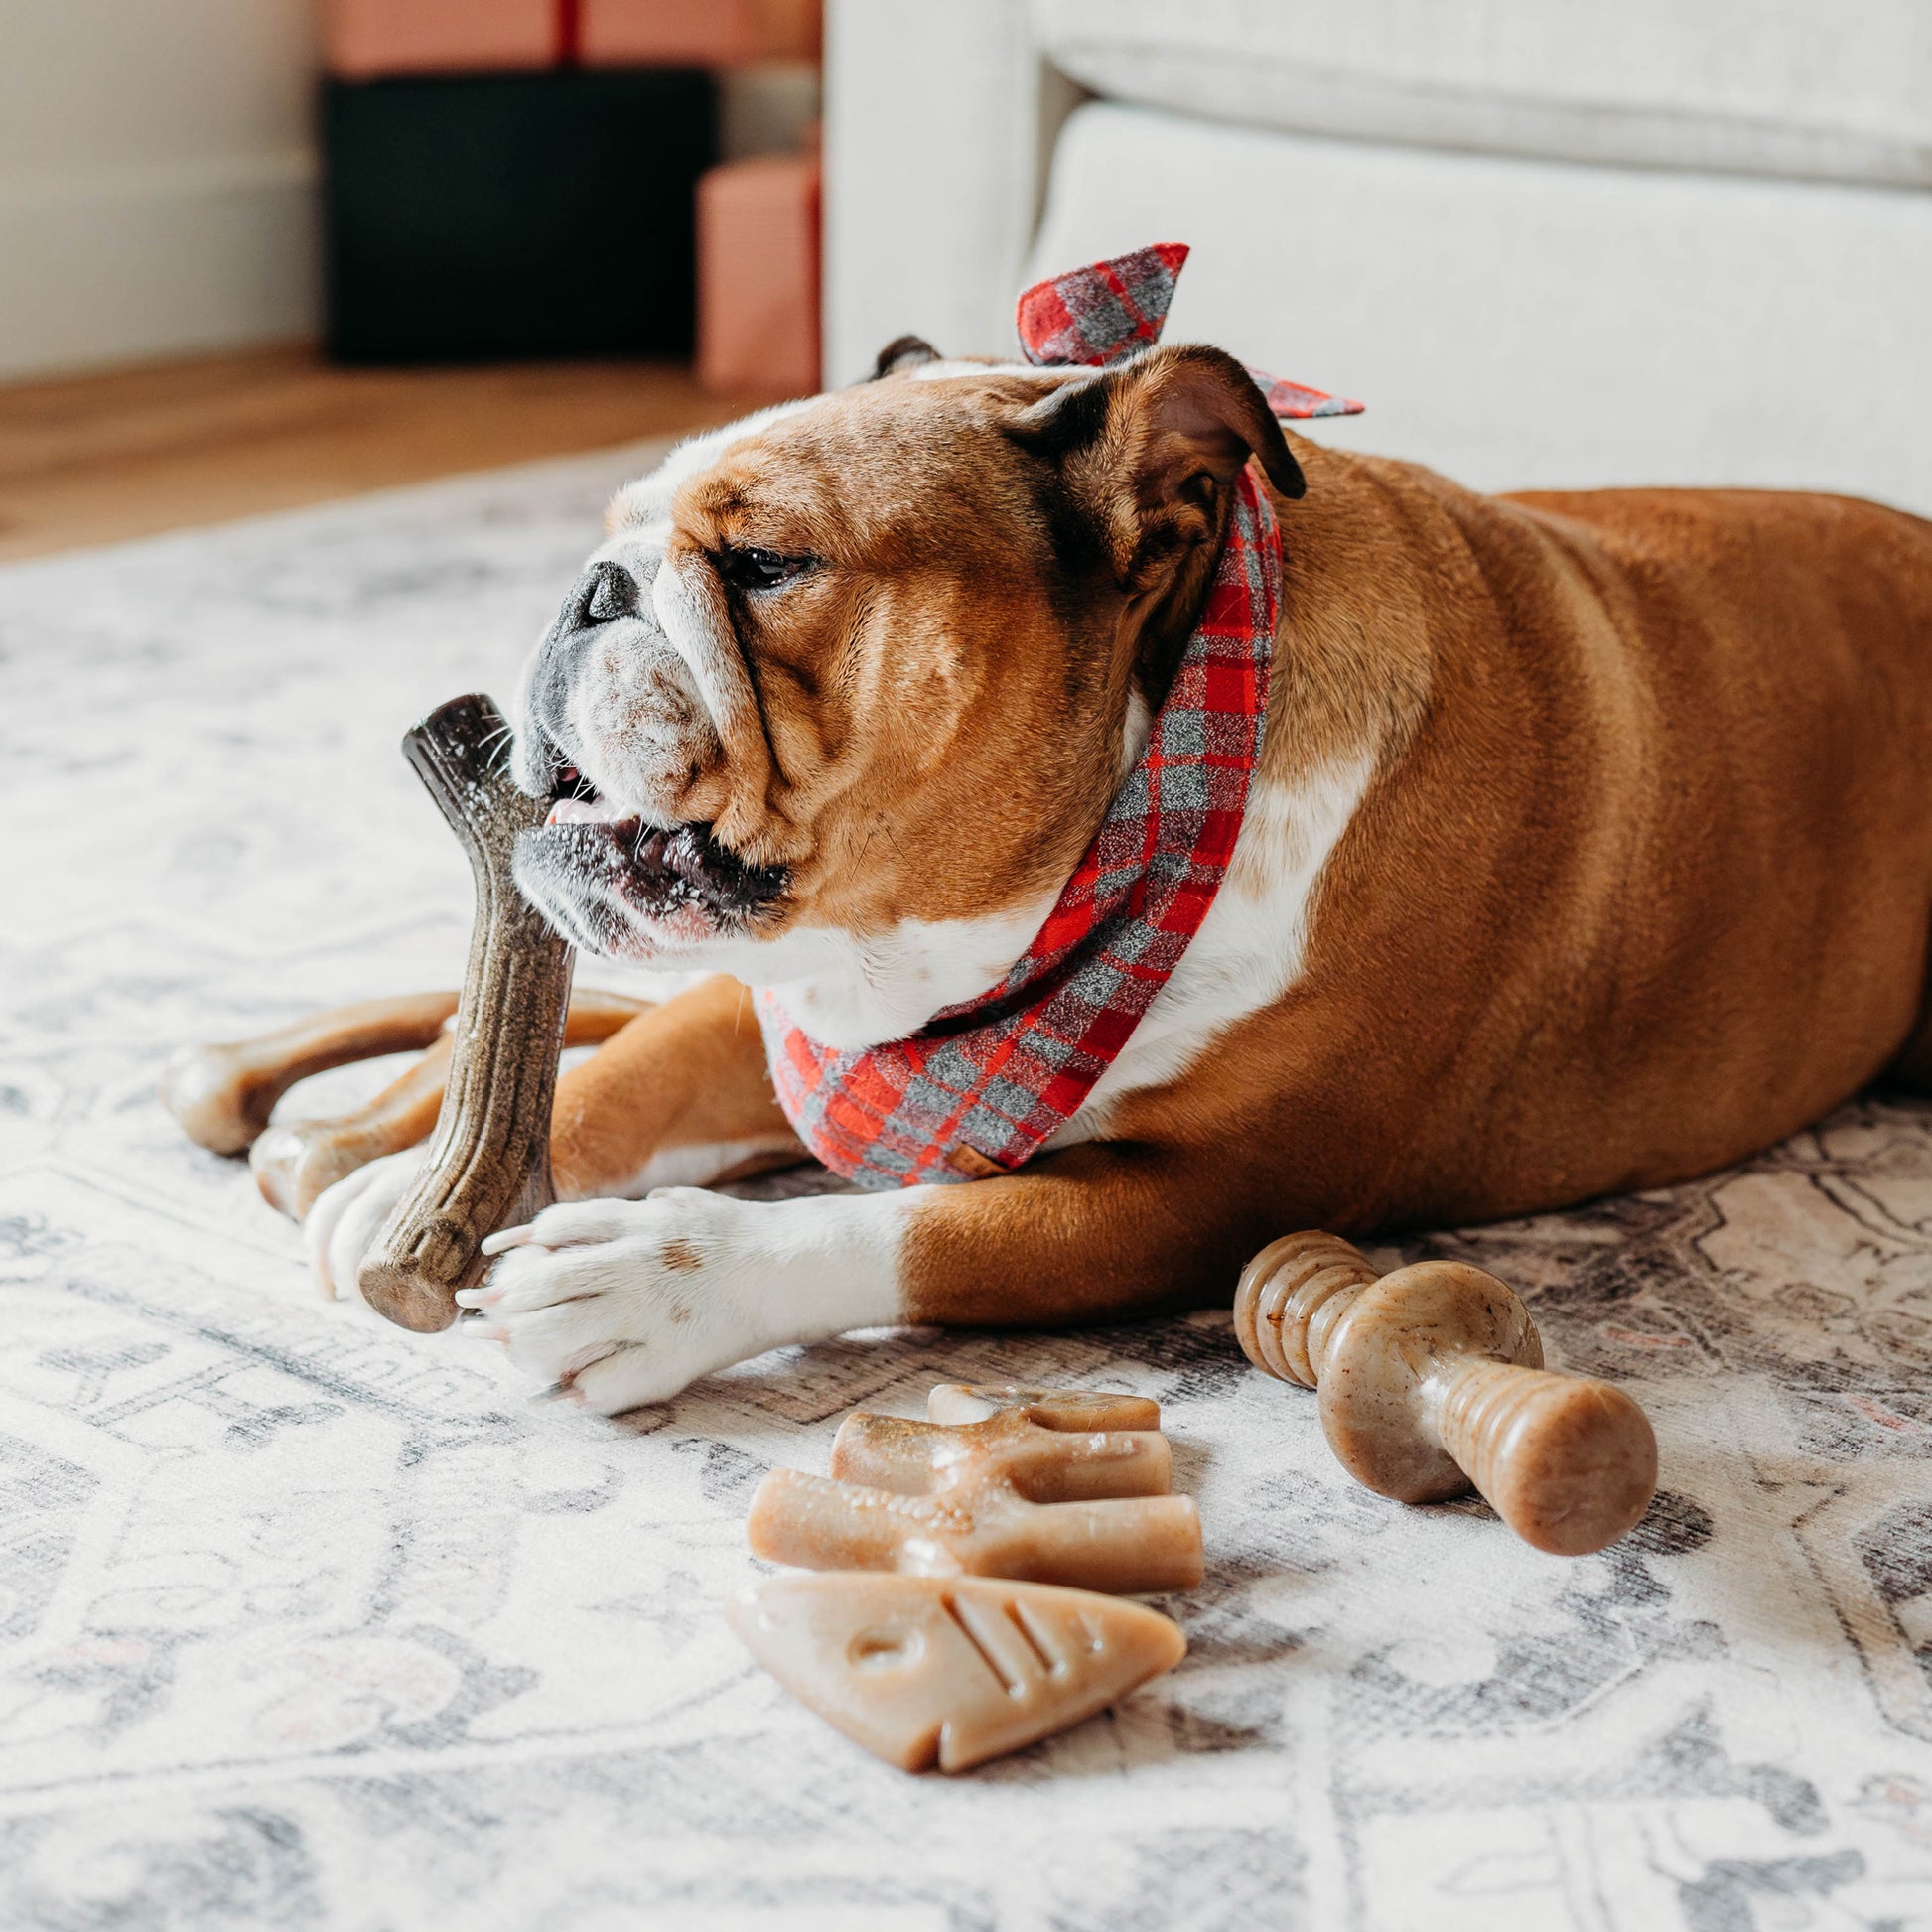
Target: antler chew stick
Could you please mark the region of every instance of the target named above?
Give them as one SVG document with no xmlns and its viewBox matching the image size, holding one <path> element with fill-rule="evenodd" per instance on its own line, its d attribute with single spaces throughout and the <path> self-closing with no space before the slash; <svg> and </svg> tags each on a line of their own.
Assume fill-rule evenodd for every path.
<svg viewBox="0 0 1932 1932">
<path fill-rule="evenodd" d="M 498 1228 L 529 1217 L 554 1199 L 548 1157 L 548 1134 L 572 969 L 571 949 L 524 899 L 510 873 L 517 835 L 542 823 L 547 807 L 518 790 L 499 766 L 509 728 L 489 698 L 471 694 L 441 706 L 404 738 L 403 752 L 467 850 L 475 878 L 476 907 L 468 964 L 453 1035 L 452 1060 L 434 1137 L 421 1177 L 396 1208 L 358 1272 L 359 1290 L 370 1305 L 399 1324 L 422 1332 L 445 1328 L 456 1318 L 455 1293 L 482 1277 L 481 1241 Z"/>
<path fill-rule="evenodd" d="M 260 1134 L 250 1152 L 250 1167 L 264 1199 L 299 1222 L 328 1187 L 372 1160 L 416 1145 L 432 1131 L 439 1114 L 453 1048 L 453 1038 L 446 1031 L 412 1066 L 361 1108 L 338 1117 L 295 1120 L 271 1125 Z M 565 1048 L 602 1043 L 649 1007 L 647 1002 L 582 988 L 571 996 L 563 1038 Z"/>
<path fill-rule="evenodd" d="M 171 1057 L 161 1076 L 161 1098 L 193 1141 L 218 1154 L 244 1152 L 262 1131 L 278 1098 L 301 1079 L 349 1062 L 432 1045 L 459 1004 L 456 992 L 434 992 L 363 1002 L 319 1013 L 268 1034 L 241 1040 L 184 1047 Z"/>
<path fill-rule="evenodd" d="M 1243 1273 L 1235 1298 L 1236 1334 L 1251 1362 L 1276 1378 L 1316 1389 L 1324 1435 L 1348 1473 L 1378 1493 L 1408 1502 L 1436 1501 L 1474 1486 L 1520 1537 L 1553 1555 L 1584 1555 L 1603 1548 L 1636 1525 L 1655 1491 L 1656 1440 L 1640 1407 L 1612 1384 L 1543 1370 L 1541 1340 L 1523 1303 L 1499 1279 L 1464 1263 L 1423 1262 L 1383 1276 L 1349 1243 L 1311 1230 L 1285 1237 L 1262 1251 Z"/>
</svg>

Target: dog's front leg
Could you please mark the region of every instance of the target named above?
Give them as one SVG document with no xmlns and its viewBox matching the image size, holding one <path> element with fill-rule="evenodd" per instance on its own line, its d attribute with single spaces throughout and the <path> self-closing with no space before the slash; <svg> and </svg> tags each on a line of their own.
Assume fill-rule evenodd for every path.
<svg viewBox="0 0 1932 1932">
<path fill-rule="evenodd" d="M 608 1415 L 669 1397 L 703 1374 L 781 1345 L 901 1320 L 898 1271 L 909 1195 L 822 1195 L 780 1202 L 749 1202 L 695 1187 L 669 1187 L 638 1201 L 608 1199 L 555 1205 L 526 1226 L 491 1237 L 485 1249 L 498 1256 L 486 1283 L 457 1298 L 484 1314 L 479 1333 L 504 1341 L 516 1366 Z"/>
<path fill-rule="evenodd" d="M 774 1096 L 751 995 L 738 981 L 720 975 L 631 1020 L 585 1062 L 560 1077 L 553 1114 L 551 1155 L 558 1199 L 575 1202 L 613 1194 L 634 1198 L 660 1186 L 703 1185 L 806 1159 Z"/>
<path fill-rule="evenodd" d="M 485 1313 L 481 1332 L 503 1340 L 516 1364 L 606 1414 L 672 1396 L 698 1376 L 779 1345 L 820 1339 L 857 1327 L 912 1322 L 1041 1325 L 1090 1319 L 1189 1298 L 1238 1263 L 1241 1235 L 1207 1221 L 1207 1203 L 1180 1164 L 1155 1154 L 1089 1147 L 1050 1157 L 1021 1175 L 885 1193 L 820 1196 L 775 1203 L 746 1202 L 694 1188 L 666 1188 L 639 1202 L 605 1200 L 558 1205 L 487 1244 L 499 1256 L 488 1283 L 458 1298 Z"/>
</svg>

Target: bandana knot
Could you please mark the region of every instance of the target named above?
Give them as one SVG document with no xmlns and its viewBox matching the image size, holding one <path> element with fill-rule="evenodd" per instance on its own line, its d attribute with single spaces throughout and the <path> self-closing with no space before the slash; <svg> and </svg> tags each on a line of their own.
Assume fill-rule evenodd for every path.
<svg viewBox="0 0 1932 1932">
<path fill-rule="evenodd" d="M 1189 249 L 1181 243 L 1158 243 L 1129 254 L 1093 264 L 1035 284 L 1018 299 L 1017 324 L 1024 355 L 1035 365 L 1107 365 L 1158 342 Z M 1301 420 L 1362 413 L 1363 404 L 1279 378 L 1253 365 L 1245 365 L 1278 419 Z"/>
<path fill-rule="evenodd" d="M 977 1179 L 1020 1168 L 1073 1117 L 1122 1049 L 1207 915 L 1234 852 L 1262 744 L 1281 586 L 1280 538 L 1268 498 L 1244 467 L 1233 487 L 1229 528 L 1205 605 L 1142 755 L 1114 797 L 1099 830 L 1029 948 L 990 993 L 942 1011 L 910 1037 L 857 1050 L 834 1049 L 810 1038 L 770 988 L 757 996 L 776 1096 L 797 1134 L 828 1168 L 867 1188 Z M 1187 247 L 1159 244 L 1035 285 L 1019 298 L 1018 327 L 1024 352 L 1037 366 L 1106 366 L 1158 341 Z M 1250 370 L 1277 415 L 1293 418 L 1355 413 L 1361 406 Z"/>
</svg>

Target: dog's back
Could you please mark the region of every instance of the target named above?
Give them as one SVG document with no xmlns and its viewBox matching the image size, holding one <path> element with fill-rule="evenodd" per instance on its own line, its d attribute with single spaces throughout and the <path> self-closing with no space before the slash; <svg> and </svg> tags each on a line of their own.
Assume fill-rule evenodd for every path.
<svg viewBox="0 0 1932 1932">
<path fill-rule="evenodd" d="M 1932 523 L 1867 502 L 1798 493 L 1646 489 L 1487 498 L 1402 465 L 1332 456 L 1311 465 L 1310 510 L 1327 488 L 1380 526 L 1370 557 L 1399 543 L 1425 598 L 1429 695 L 1409 744 L 1385 764 L 1326 876 L 1302 981 L 1237 1048 L 1251 1059 L 1305 1067 L 1292 1107 L 1327 1121 L 1317 1218 L 1354 1225 L 1500 1215 L 1709 1171 L 1795 1131 L 1898 1060 L 1921 1029 L 1932 885 Z M 1377 584 L 1329 578 L 1306 563 L 1297 586 L 1301 621 L 1319 629 L 1321 600 L 1345 600 L 1359 622 L 1376 622 Z"/>
</svg>

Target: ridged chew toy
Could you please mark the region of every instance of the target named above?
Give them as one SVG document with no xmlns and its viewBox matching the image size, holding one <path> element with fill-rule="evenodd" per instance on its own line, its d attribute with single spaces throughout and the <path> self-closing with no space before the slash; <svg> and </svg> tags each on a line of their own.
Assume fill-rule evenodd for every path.
<svg viewBox="0 0 1932 1932">
<path fill-rule="evenodd" d="M 1270 1375 L 1317 1391 L 1321 1423 L 1330 1448 L 1352 1476 L 1380 1494 L 1411 1503 L 1440 1500 L 1475 1487 L 1519 1537 L 1553 1555 L 1585 1555 L 1604 1548 L 1637 1524 L 1655 1491 L 1658 1452 L 1649 1421 L 1631 1398 L 1611 1384 L 1544 1370 L 1540 1337 L 1524 1305 L 1502 1281 L 1474 1267 L 1447 1261 L 1422 1262 L 1383 1276 L 1350 1244 L 1330 1234 L 1309 1230 L 1279 1239 L 1254 1258 L 1241 1277 L 1234 1304 L 1236 1332 L 1249 1359 Z"/>
<path fill-rule="evenodd" d="M 358 1289 L 371 1306 L 400 1325 L 423 1332 L 443 1329 L 456 1318 L 455 1293 L 482 1278 L 481 1243 L 493 1231 L 528 1219 L 555 1198 L 548 1159 L 550 1119 L 572 973 L 572 951 L 523 897 L 510 874 L 517 837 L 542 825 L 548 806 L 518 790 L 501 767 L 510 730 L 491 699 L 472 694 L 442 705 L 404 738 L 403 752 L 468 852 L 475 880 L 476 907 L 468 965 L 452 1034 L 451 1061 L 437 1125 L 421 1176 L 391 1215 L 358 1271 Z"/>
</svg>

